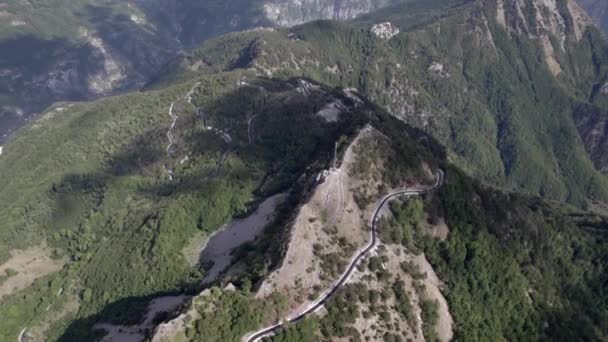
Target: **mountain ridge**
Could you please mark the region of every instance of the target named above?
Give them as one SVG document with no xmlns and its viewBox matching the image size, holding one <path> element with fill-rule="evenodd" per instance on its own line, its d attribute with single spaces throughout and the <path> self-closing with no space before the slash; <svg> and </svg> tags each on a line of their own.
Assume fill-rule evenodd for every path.
<svg viewBox="0 0 608 342">
<path fill-rule="evenodd" d="M 603 170 L 602 159 L 591 153 L 596 149 L 589 142 L 581 125 L 576 125 L 572 116 L 587 115 L 574 108 L 600 108 L 607 98 L 602 92 L 589 96 L 605 77 L 607 68 L 606 42 L 587 16 L 572 1 L 564 2 L 570 6 L 560 7 L 553 1 L 553 10 L 540 11 L 544 4 L 529 8 L 530 18 L 523 15 L 521 1 L 512 1 L 502 23 L 500 1 L 467 1 L 460 5 L 443 7 L 435 4 L 410 3 L 402 7 L 433 17 L 433 10 L 439 15 L 430 23 L 407 30 L 388 40 L 376 37 L 369 31 L 372 24 L 383 21 L 386 14 L 343 24 L 321 21 L 289 29 L 254 31 L 213 39 L 168 69 L 170 75 L 184 75 L 221 70 L 244 69 L 268 76 L 306 76 L 338 86 L 357 88 L 396 116 L 432 134 L 449 147 L 460 166 L 494 184 L 582 204 L 585 196 L 603 202 L 608 194 L 606 180 L 597 170 Z M 529 174 L 530 169 L 543 170 L 544 175 L 532 180 Z M 562 103 L 556 106 L 548 98 L 563 98 Z M 402 13 L 393 8 L 392 13 L 397 17 Z M 440 16 L 446 11 L 452 14 L 445 17 Z M 444 94 L 441 98 L 433 97 L 438 93 Z"/>
<path fill-rule="evenodd" d="M 477 340 L 575 339 L 602 340 L 606 338 L 606 217 L 586 209 L 606 202 L 606 180 L 603 173 L 604 84 L 608 70 L 606 40 L 586 18 L 578 20 L 566 0 L 526 1 L 516 0 L 452 1 L 437 0 L 395 5 L 346 22 L 322 20 L 290 28 L 260 28 L 210 39 L 199 48 L 173 62 L 143 90 L 87 102 L 57 103 L 13 135 L 0 153 L 0 317 L 0 339 L 26 338 L 56 341 L 97 341 L 120 329 L 148 338 L 158 323 L 184 318 L 176 340 L 240 341 L 246 333 L 274 324 L 297 306 L 316 299 L 341 274 L 369 231 L 366 223 L 378 200 L 392 191 L 432 183 L 432 171 L 445 170 L 445 181 L 436 193 L 391 202 L 377 222 L 381 245 L 357 267 L 348 283 L 322 309 L 324 313 L 285 327 L 272 341 L 308 341 L 321 339 L 434 340 L 440 336 Z M 212 236 L 235 233 L 230 223 L 247 220 L 278 194 L 283 200 L 244 244 L 222 254 L 229 261 L 204 253 Z M 33 259 L 50 266 L 46 272 L 31 272 L 27 261 Z M 449 332 L 438 333 L 438 324 L 452 321 Z"/>
</svg>

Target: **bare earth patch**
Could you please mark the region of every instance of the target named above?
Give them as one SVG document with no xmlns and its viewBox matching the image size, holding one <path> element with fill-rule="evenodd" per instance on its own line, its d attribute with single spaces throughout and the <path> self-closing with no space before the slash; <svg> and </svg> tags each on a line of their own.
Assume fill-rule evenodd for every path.
<svg viewBox="0 0 608 342">
<path fill-rule="evenodd" d="M 152 338 L 152 342 L 186 341 L 188 340 L 186 336 L 186 330 L 189 325 L 189 322 L 194 321 L 200 318 L 200 315 L 196 309 L 195 305 L 193 303 L 187 311 L 181 314 L 173 320 L 163 323 L 157 327 Z"/>
<path fill-rule="evenodd" d="M 406 256 L 409 259 L 413 257 L 413 262 L 417 265 L 425 276 L 422 281 L 426 289 L 426 298 L 437 302 L 438 306 L 438 318 L 435 330 L 438 338 L 442 341 L 450 341 L 453 336 L 453 319 L 449 311 L 448 303 L 440 290 L 445 286 L 441 280 L 439 279 L 434 270 L 423 254 L 414 257 L 411 254 Z"/>
<path fill-rule="evenodd" d="M 209 236 L 202 232 L 198 232 L 195 236 L 191 238 L 187 245 L 183 248 L 182 253 L 190 265 L 190 266 L 195 267 L 199 265 L 200 263 L 201 254 L 202 250 L 209 240 Z"/>
<path fill-rule="evenodd" d="M 343 109 L 344 105 L 341 100 L 336 100 L 330 103 L 329 103 L 318 112 L 317 115 L 322 117 L 326 122 L 337 122 Z"/>
<path fill-rule="evenodd" d="M 29 287 L 36 279 L 61 270 L 67 260 L 63 259 L 55 260 L 51 258 L 52 252 L 44 243 L 39 246 L 33 247 L 23 250 L 15 250 L 11 251 L 11 258 L 6 262 L 0 266 L 0 275 L 4 275 L 8 272 L 17 272 L 0 284 L 0 299 L 4 296 Z"/>
<path fill-rule="evenodd" d="M 433 237 L 438 239 L 444 241 L 448 238 L 449 232 L 449 228 L 443 218 L 439 218 L 434 222 L 429 222 L 429 218 L 428 215 L 425 215 L 425 219 L 423 225 L 423 231 L 426 232 Z"/>
<path fill-rule="evenodd" d="M 291 230 L 290 241 L 282 265 L 268 276 L 256 294 L 257 298 L 264 298 L 275 292 L 285 293 L 289 299 L 289 313 L 292 314 L 307 306 L 334 281 L 334 277 L 323 275 L 321 255 L 340 255 L 340 260 L 347 263 L 354 254 L 365 245 L 369 238 L 367 222 L 372 210 L 361 210 L 355 200 L 354 193 L 355 185 L 371 181 L 366 179 L 358 179 L 354 176 L 350 175 L 349 171 L 357 158 L 355 147 L 363 141 L 377 138 L 377 131 L 368 128 L 362 130 L 347 150 L 340 167 L 324 172 L 309 201 L 300 208 Z"/>
</svg>

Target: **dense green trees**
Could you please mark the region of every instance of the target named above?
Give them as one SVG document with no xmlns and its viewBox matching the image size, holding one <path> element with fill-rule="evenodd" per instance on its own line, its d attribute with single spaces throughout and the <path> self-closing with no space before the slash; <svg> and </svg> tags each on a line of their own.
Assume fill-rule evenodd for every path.
<svg viewBox="0 0 608 342">
<path fill-rule="evenodd" d="M 605 219 L 518 195 L 503 193 L 487 189 L 453 169 L 448 173 L 446 185 L 429 201 L 439 202 L 451 230 L 448 240 L 442 243 L 427 237 L 420 239 L 418 243 L 448 286 L 446 296 L 456 323 L 456 337 L 465 339 L 482 340 L 511 339 L 515 340 L 544 339 L 581 334 L 591 339 L 600 340 L 606 338 L 606 309 L 605 292 L 600 285 L 608 267 L 604 245 L 606 240 Z M 578 317 L 564 325 L 561 320 L 565 317 Z M 429 315 L 434 310 L 429 306 Z M 546 324 L 553 329 L 545 329 Z"/>
<path fill-rule="evenodd" d="M 271 32 L 250 32 L 218 38 L 203 45 L 184 65 L 204 62 L 206 71 L 257 67 L 283 77 L 304 76 L 341 87 L 355 87 L 399 118 L 430 133 L 449 147 L 452 160 L 471 174 L 493 184 L 512 190 L 530 192 L 583 207 L 589 199 L 608 199 L 608 181 L 598 172 L 606 158 L 600 146 L 593 149 L 583 144 L 572 116 L 576 113 L 580 123 L 598 113 L 603 113 L 607 96 L 596 96 L 598 85 L 604 83 L 608 72 L 607 45 L 599 32 L 591 26 L 580 39 L 572 36 L 570 31 L 562 49 L 557 36 L 550 38 L 562 71 L 558 76 L 553 75 L 542 53 L 543 49 L 539 40 L 524 34 L 516 34 L 496 22 L 496 1 L 419 1 L 410 1 L 406 6 L 376 13 L 350 23 L 323 21 Z M 389 20 L 403 32 L 387 42 L 376 38 L 369 30 L 370 24 Z M 523 17 L 533 25 L 537 17 L 533 6 L 528 6 Z M 245 64 L 233 65 L 242 53 L 248 58 Z M 434 62 L 444 70 L 438 73 L 428 70 Z M 506 15 L 518 16 L 511 7 Z M 565 18 L 571 18 L 562 6 L 561 11 Z M 595 167 L 588 153 L 593 150 Z M 473 25 L 476 30 L 466 30 L 467 25 Z M 390 163 L 400 171 L 398 163 Z M 405 148 L 399 155 L 408 155 Z M 296 60 L 296 65 L 284 61 Z"/>
<path fill-rule="evenodd" d="M 411 248 L 415 247 L 413 243 L 414 241 L 414 235 L 419 229 L 424 215 L 423 202 L 419 199 L 413 198 L 407 200 L 402 204 L 395 202 L 390 202 L 391 211 L 394 215 L 394 219 L 390 220 L 385 218 L 381 220 L 379 231 L 381 241 L 388 244 L 402 244 Z"/>
<path fill-rule="evenodd" d="M 201 318 L 195 320 L 191 323 L 194 329 L 189 332 L 189 338 L 195 341 L 226 342 L 230 341 L 237 342 L 247 333 L 254 330 L 263 323 L 268 323 L 284 315 L 286 307 L 286 298 L 278 296 L 263 300 L 255 300 L 251 293 L 243 291 L 223 290 L 214 287 L 210 294 L 197 298 L 195 306 Z"/>
<path fill-rule="evenodd" d="M 394 293 L 396 302 L 396 309 L 403 317 L 406 321 L 410 323 L 414 322 L 415 318 L 413 314 L 411 302 L 410 297 L 407 293 L 405 289 L 405 284 L 402 280 L 398 280 L 392 285 L 392 289 Z"/>
<path fill-rule="evenodd" d="M 304 320 L 301 322 L 287 326 L 284 330 L 276 336 L 269 339 L 273 342 L 315 342 L 319 340 L 318 332 L 319 326 L 319 318 L 313 317 Z"/>
<path fill-rule="evenodd" d="M 437 302 L 430 300 L 422 300 L 420 306 L 422 312 L 421 317 L 423 326 L 423 330 L 422 332 L 424 336 L 426 341 L 433 342 L 438 341 L 435 330 L 435 327 L 438 320 L 438 306 Z"/>
<path fill-rule="evenodd" d="M 383 241 L 390 243 L 402 243 L 412 251 L 424 252 L 447 287 L 445 294 L 455 321 L 456 338 L 470 340 L 528 340 L 561 338 L 565 336 L 598 340 L 605 339 L 608 332 L 604 323 L 607 319 L 605 286 L 608 255 L 605 248 L 608 223 L 605 218 L 556 204 L 544 203 L 540 199 L 488 189 L 452 167 L 448 167 L 446 182 L 437 193 L 427 196 L 423 201 L 409 200 L 391 205 L 393 217 L 380 223 L 380 231 Z M 451 231 L 446 241 L 433 239 L 419 224 L 425 210 L 431 219 L 438 216 L 445 218 Z M 435 340 L 434 327 L 437 317 L 437 303 L 422 300 L 423 332 L 427 340 Z M 404 262 L 401 267 L 416 279 L 421 272 L 412 265 Z M 399 297 L 398 287 L 394 292 Z"/>
</svg>

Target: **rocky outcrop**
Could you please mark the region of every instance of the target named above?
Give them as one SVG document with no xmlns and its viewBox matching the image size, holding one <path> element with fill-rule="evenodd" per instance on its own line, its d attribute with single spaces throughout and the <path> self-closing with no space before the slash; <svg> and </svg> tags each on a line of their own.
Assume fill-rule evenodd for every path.
<svg viewBox="0 0 608 342">
<path fill-rule="evenodd" d="M 371 31 L 374 34 L 378 37 L 385 40 L 389 40 L 393 37 L 399 34 L 400 30 L 389 22 L 386 22 L 382 23 L 376 24 L 372 26 Z"/>
<path fill-rule="evenodd" d="M 123 81 L 127 72 L 123 66 L 109 52 L 103 40 L 97 36 L 93 35 L 85 29 L 81 28 L 80 33 L 81 37 L 89 44 L 95 57 L 102 61 L 100 70 L 95 71 L 87 75 L 87 82 L 88 90 L 91 94 L 102 95 L 119 87 L 121 81 Z"/>
</svg>

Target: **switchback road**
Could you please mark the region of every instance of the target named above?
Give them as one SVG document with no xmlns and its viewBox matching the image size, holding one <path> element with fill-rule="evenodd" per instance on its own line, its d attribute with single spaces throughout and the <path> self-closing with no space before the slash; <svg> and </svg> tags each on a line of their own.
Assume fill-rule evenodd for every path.
<svg viewBox="0 0 608 342">
<path fill-rule="evenodd" d="M 374 211 L 369 223 L 370 227 L 370 240 L 367 246 L 354 257 L 346 270 L 336 282 L 314 302 L 309 305 L 306 309 L 276 324 L 251 333 L 243 340 L 247 342 L 257 342 L 265 337 L 274 335 L 278 331 L 287 323 L 295 323 L 300 321 L 309 315 L 317 311 L 321 308 L 334 296 L 336 292 L 346 284 L 356 269 L 359 263 L 366 257 L 368 253 L 376 248 L 379 242 L 377 231 L 377 225 L 382 207 L 393 198 L 403 196 L 422 195 L 434 191 L 442 185 L 444 180 L 444 174 L 442 170 L 438 170 L 435 183 L 432 187 L 425 189 L 410 189 L 408 188 L 393 192 L 383 197 Z"/>
</svg>

